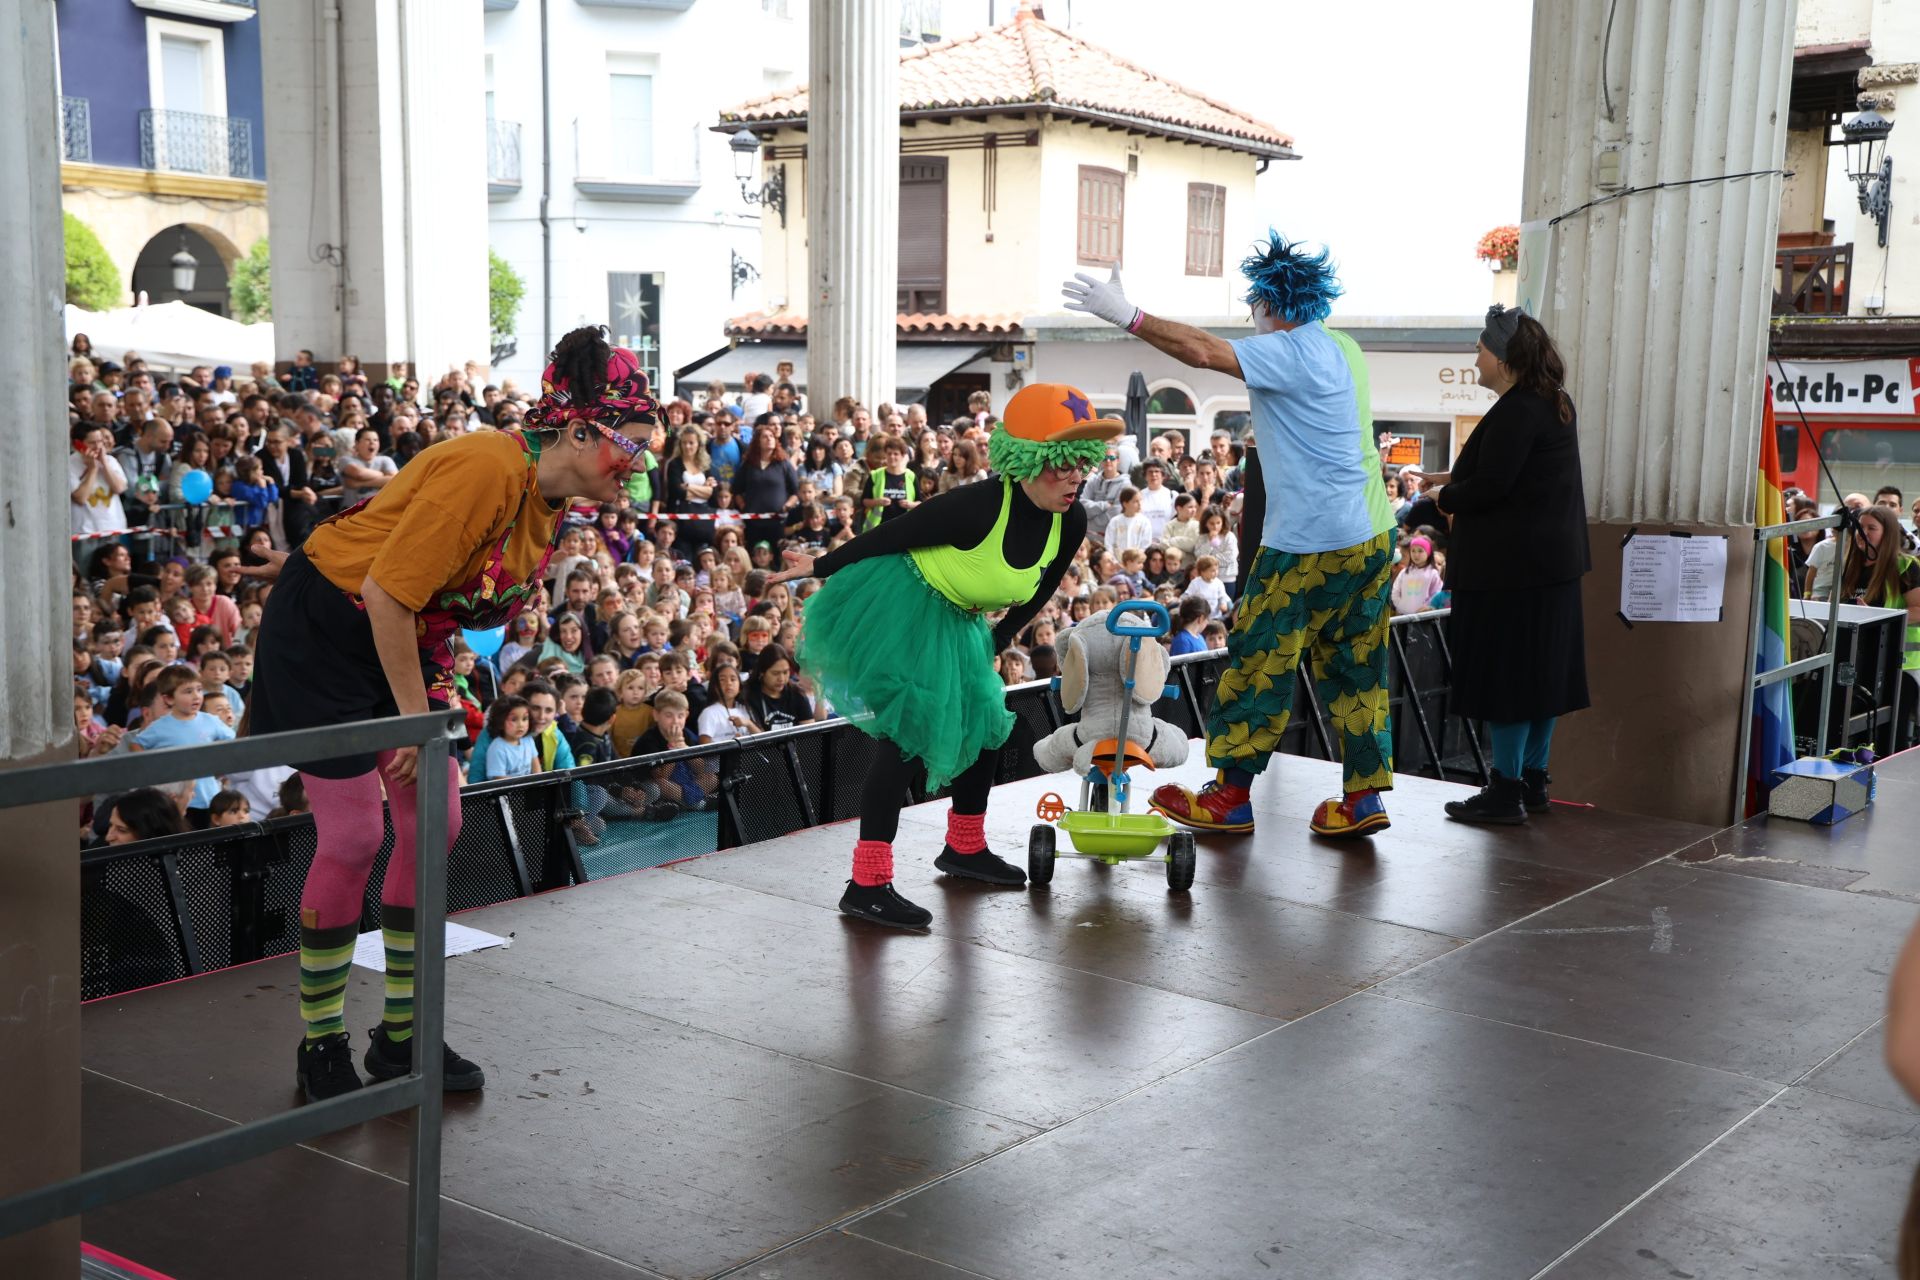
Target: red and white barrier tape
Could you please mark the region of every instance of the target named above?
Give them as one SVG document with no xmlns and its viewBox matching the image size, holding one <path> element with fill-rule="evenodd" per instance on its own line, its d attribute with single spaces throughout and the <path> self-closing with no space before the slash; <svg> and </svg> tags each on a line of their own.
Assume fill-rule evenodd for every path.
<svg viewBox="0 0 1920 1280">
<path fill-rule="evenodd" d="M 645 517 L 646 521 L 662 520 L 673 521 L 712 521 L 724 518 L 730 522 L 749 522 L 758 520 L 785 519 L 791 514 L 786 511 L 767 513 L 739 513 L 730 511 L 723 513 L 689 513 L 685 514 L 669 513 L 650 514 Z"/>
<path fill-rule="evenodd" d="M 70 535 L 73 543 L 134 535 L 186 537 L 187 531 L 173 528 L 140 526 L 132 528 L 102 531 L 93 533 Z M 243 526 L 209 526 L 204 527 L 203 534 L 214 537 L 239 537 L 244 530 Z"/>
</svg>

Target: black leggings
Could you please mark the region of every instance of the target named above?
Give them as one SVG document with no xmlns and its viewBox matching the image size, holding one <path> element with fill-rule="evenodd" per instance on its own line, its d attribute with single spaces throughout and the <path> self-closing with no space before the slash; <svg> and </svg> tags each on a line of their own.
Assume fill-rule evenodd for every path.
<svg viewBox="0 0 1920 1280">
<path fill-rule="evenodd" d="M 863 788 L 860 811 L 860 840 L 892 843 L 897 833 L 900 812 L 907 798 L 907 789 L 911 773 L 911 761 L 891 742 L 880 740 L 874 761 Z M 951 791 L 953 811 L 964 815 L 985 814 L 1000 752 L 996 747 L 982 752 L 978 760 L 954 780 Z"/>
</svg>

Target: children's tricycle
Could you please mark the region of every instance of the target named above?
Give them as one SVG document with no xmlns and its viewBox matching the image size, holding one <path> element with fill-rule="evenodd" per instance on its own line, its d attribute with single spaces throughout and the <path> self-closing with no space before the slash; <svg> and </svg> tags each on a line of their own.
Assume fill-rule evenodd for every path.
<svg viewBox="0 0 1920 1280">
<path fill-rule="evenodd" d="M 1131 784 L 1129 764 L 1153 768 L 1144 750 L 1126 737 L 1142 640 L 1155 640 L 1171 631 L 1172 621 L 1164 605 L 1145 599 L 1115 605 L 1106 616 L 1105 627 L 1114 635 L 1127 637 L 1120 716 L 1115 738 L 1096 743 L 1093 764 L 1082 779 L 1079 809 L 1069 810 L 1058 793 L 1047 793 L 1036 806 L 1040 821 L 1030 829 L 1027 872 L 1032 885 L 1050 884 L 1056 860 L 1056 826 L 1065 831 L 1075 853 L 1111 864 L 1154 856 L 1162 840 L 1167 841 L 1166 864 L 1169 890 L 1188 891 L 1196 875 L 1195 837 L 1156 813 L 1130 814 Z M 1145 614 L 1143 622 L 1128 623 L 1125 614 Z M 1174 696 L 1170 687 L 1163 696 Z"/>
</svg>

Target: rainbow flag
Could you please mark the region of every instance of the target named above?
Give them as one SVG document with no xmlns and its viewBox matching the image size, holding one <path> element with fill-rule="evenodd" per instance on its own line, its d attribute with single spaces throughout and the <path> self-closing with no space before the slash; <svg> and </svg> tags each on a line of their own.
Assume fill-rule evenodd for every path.
<svg viewBox="0 0 1920 1280">
<path fill-rule="evenodd" d="M 1774 771 L 1794 761 L 1796 753 L 1789 680 L 1755 692 L 1752 714 L 1752 738 L 1746 816 L 1765 810 Z M 1762 606 L 1756 662 L 1756 675 L 1777 669 L 1789 662 L 1789 583 L 1786 539 L 1776 538 L 1766 541 Z M 1785 519 L 1771 379 L 1769 375 L 1764 400 L 1755 522 L 1762 527 L 1785 523 Z"/>
</svg>

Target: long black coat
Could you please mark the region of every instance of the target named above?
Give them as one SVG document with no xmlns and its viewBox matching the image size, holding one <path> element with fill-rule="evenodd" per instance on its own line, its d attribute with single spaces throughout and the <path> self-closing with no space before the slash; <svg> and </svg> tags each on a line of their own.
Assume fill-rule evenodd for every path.
<svg viewBox="0 0 1920 1280">
<path fill-rule="evenodd" d="M 1440 509 L 1454 517 L 1449 539 L 1447 583 L 1453 594 L 1448 631 L 1453 673 L 1453 711 L 1472 718 L 1509 723 L 1556 717 L 1588 706 L 1580 579 L 1591 567 L 1576 424 L 1561 422 L 1555 405 L 1533 393 L 1515 389 L 1505 393 L 1476 429 L 1453 466 L 1453 479 L 1437 494 Z"/>
<path fill-rule="evenodd" d="M 1448 586 L 1454 590 L 1504 590 L 1548 585 L 1577 579 L 1592 568 L 1576 422 L 1561 423 L 1554 404 L 1516 387 L 1502 396 L 1475 429 L 1452 467 L 1452 480 L 1437 494 L 1439 508 L 1454 518 L 1448 537 Z"/>
</svg>

